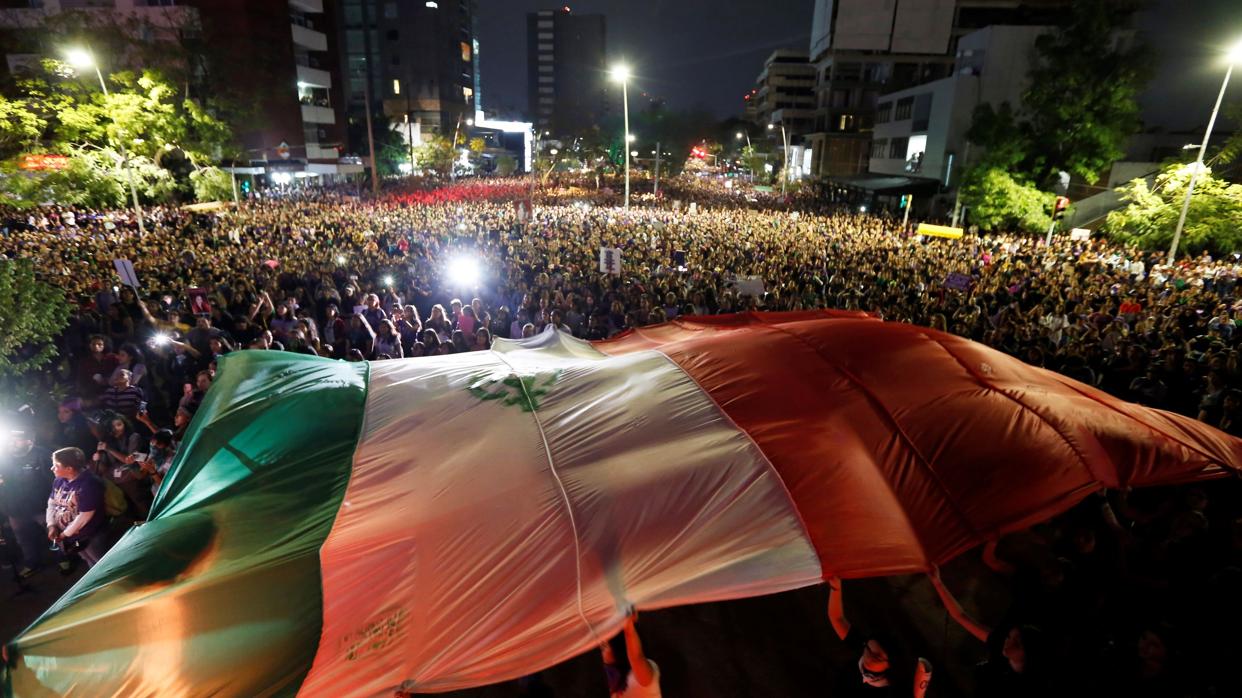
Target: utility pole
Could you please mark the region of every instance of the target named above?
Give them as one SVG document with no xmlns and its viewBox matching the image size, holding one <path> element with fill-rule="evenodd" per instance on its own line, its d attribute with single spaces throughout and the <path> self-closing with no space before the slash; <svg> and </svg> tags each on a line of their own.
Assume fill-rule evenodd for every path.
<svg viewBox="0 0 1242 698">
<path fill-rule="evenodd" d="M 906 203 L 904 208 L 902 229 L 904 233 L 908 228 L 909 215 L 913 202 L 913 194 L 909 195 L 906 195 Z"/>
<path fill-rule="evenodd" d="M 412 108 L 410 98 L 409 81 L 405 87 L 406 97 L 406 115 L 407 137 L 409 161 L 411 168 L 411 174 L 414 163 L 414 148 L 412 127 L 413 123 L 412 112 Z"/>
<path fill-rule="evenodd" d="M 656 143 L 655 163 L 654 180 L 653 195 L 658 197 L 659 176 L 660 170 L 661 146 L 660 142 L 658 140 Z"/>
<path fill-rule="evenodd" d="M 369 76 L 364 76 L 364 107 L 371 166 L 372 184 L 372 191 L 373 195 L 378 196 L 379 192 L 379 184 L 377 164 L 373 133 L 370 92 L 369 87 L 370 83 Z"/>
</svg>

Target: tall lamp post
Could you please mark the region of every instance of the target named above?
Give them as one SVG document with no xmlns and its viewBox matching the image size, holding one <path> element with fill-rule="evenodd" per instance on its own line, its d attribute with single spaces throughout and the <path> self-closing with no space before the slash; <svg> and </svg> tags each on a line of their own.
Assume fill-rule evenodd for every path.
<svg viewBox="0 0 1242 698">
<path fill-rule="evenodd" d="M 782 119 L 780 124 L 783 146 L 783 156 L 784 162 L 782 172 L 782 195 L 786 194 L 786 187 L 789 177 L 789 141 L 786 129 Z M 770 123 L 767 126 L 768 130 L 773 130 L 775 125 Z"/>
<path fill-rule="evenodd" d="M 631 75 L 629 67 L 624 64 L 616 64 L 610 72 L 612 80 L 621 84 L 623 93 L 623 115 L 625 136 L 624 141 L 625 156 L 624 185 L 624 208 L 628 210 L 630 205 L 630 143 L 633 137 L 630 133 L 628 113 L 628 81 Z"/>
<path fill-rule="evenodd" d="M 1186 193 L 1168 255 L 1167 264 L 1172 265 L 1174 261 L 1198 176 L 1205 169 L 1204 164 L 1205 152 L 1235 65 L 1242 64 L 1242 41 L 1238 41 L 1227 54 L 1227 67 L 1220 91 L 1211 114 L 1203 140 L 1199 148 L 1196 161 L 1192 167 Z"/>
<path fill-rule="evenodd" d="M 74 48 L 66 51 L 66 60 L 77 69 L 93 68 L 99 81 L 103 95 L 107 98 L 109 93 L 105 80 L 92 52 L 83 48 Z M 139 203 L 128 151 L 122 135 L 119 146 L 131 193 L 133 209 L 137 219 L 140 236 L 145 236 L 145 229 L 144 218 Z"/>
</svg>

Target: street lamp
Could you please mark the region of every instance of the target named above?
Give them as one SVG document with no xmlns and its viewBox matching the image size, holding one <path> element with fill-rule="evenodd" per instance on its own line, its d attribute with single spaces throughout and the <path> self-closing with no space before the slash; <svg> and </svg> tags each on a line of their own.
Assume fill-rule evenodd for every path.
<svg viewBox="0 0 1242 698">
<path fill-rule="evenodd" d="M 738 131 L 735 136 L 737 140 L 741 140 L 745 138 L 748 148 L 751 147 L 751 142 L 748 132 Z"/>
<path fill-rule="evenodd" d="M 782 118 L 780 125 L 783 145 L 784 163 L 782 173 L 782 195 L 786 194 L 786 187 L 789 177 L 789 141 L 786 129 Z M 774 130 L 775 124 L 769 123 L 766 128 L 770 131 Z"/>
<path fill-rule="evenodd" d="M 623 108 L 624 130 L 627 142 L 632 142 L 632 135 L 629 128 L 628 107 L 628 81 L 631 75 L 630 68 L 624 64 L 616 64 L 609 73 L 612 80 L 621 84 L 623 92 Z M 625 153 L 624 209 L 629 209 L 630 189 L 630 156 L 628 147 Z"/>
<path fill-rule="evenodd" d="M 109 92 L 105 80 L 92 52 L 84 48 L 75 47 L 66 50 L 64 55 L 68 63 L 75 68 L 81 70 L 93 68 L 99 81 L 103 95 L 108 98 Z M 128 153 L 123 140 L 118 143 L 131 192 L 134 211 L 137 219 L 140 235 L 145 237 L 145 227 L 143 215 L 139 203 Z M 140 143 L 143 139 L 135 138 L 135 143 Z"/>
<path fill-rule="evenodd" d="M 1206 149 L 1235 65 L 1242 64 L 1242 40 L 1239 40 L 1226 54 L 1227 67 L 1220 91 L 1209 120 L 1203 141 L 1200 145 L 1196 161 L 1191 171 L 1186 193 L 1167 259 L 1167 265 L 1173 265 L 1187 215 L 1197 178 L 1200 172 L 1205 169 L 1203 163 Z"/>
</svg>

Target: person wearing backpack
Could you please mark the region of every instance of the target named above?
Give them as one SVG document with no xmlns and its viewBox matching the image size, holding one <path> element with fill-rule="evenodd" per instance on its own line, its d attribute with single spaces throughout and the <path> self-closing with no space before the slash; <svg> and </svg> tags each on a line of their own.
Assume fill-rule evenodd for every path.
<svg viewBox="0 0 1242 698">
<path fill-rule="evenodd" d="M 106 534 L 109 524 L 105 483 L 87 469 L 87 459 L 81 450 L 75 447 L 58 449 L 52 455 L 52 472 L 56 478 L 48 502 L 46 514 L 47 536 L 67 556 L 75 552 L 88 567 L 94 566 L 107 550 L 109 538 Z M 61 562 L 62 571 L 67 571 L 67 560 Z"/>
</svg>

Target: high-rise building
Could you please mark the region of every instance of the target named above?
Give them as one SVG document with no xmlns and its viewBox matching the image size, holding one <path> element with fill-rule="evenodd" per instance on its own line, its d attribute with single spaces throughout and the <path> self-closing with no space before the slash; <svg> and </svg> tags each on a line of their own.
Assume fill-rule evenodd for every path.
<svg viewBox="0 0 1242 698">
<path fill-rule="evenodd" d="M 605 16 L 596 14 L 573 14 L 568 7 L 556 10 L 542 10 L 527 16 L 529 110 L 536 129 L 558 136 L 578 133 L 596 125 L 607 108 L 608 90 L 606 65 Z"/>
<path fill-rule="evenodd" d="M 475 1 L 470 0 L 339 0 L 342 48 L 342 73 L 347 76 L 347 106 L 351 123 L 358 124 L 364 117 L 364 103 L 369 96 L 374 113 L 383 112 L 393 124 L 416 124 L 419 132 L 452 133 L 480 107 L 480 86 L 477 55 L 478 45 L 474 32 Z M 350 145 L 358 153 L 366 148 L 364 142 Z"/>
<path fill-rule="evenodd" d="M 749 120 L 763 127 L 769 124 L 784 125 L 790 134 L 803 134 L 810 131 L 815 116 L 815 67 L 810 64 L 806 52 L 788 49 L 777 49 L 765 60 L 764 67 L 756 80 L 756 87 L 745 99 Z"/>
<path fill-rule="evenodd" d="M 867 171 L 876 106 L 879 96 L 946 77 L 951 73 L 959 39 L 971 31 L 993 25 L 1027 26 L 1056 24 L 1069 0 L 815 0 L 809 58 L 816 69 L 816 111 L 809 141 L 812 149 L 811 174 L 822 178 L 853 175 Z"/>
</svg>

